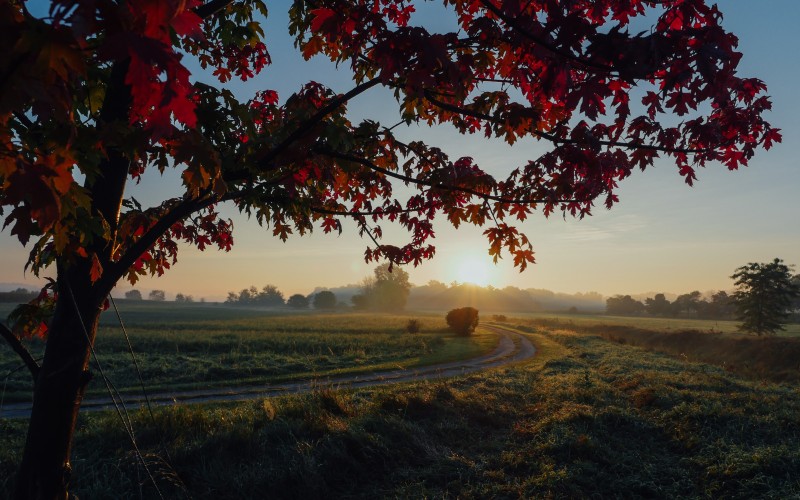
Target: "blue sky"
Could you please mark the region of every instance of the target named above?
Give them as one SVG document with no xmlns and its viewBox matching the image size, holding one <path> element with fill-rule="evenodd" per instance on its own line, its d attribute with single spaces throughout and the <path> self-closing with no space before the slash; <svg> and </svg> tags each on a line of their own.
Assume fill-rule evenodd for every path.
<svg viewBox="0 0 800 500">
<path fill-rule="evenodd" d="M 778 257 L 800 266 L 800 169 L 796 147 L 800 138 L 800 100 L 796 90 L 800 75 L 800 44 L 794 23 L 800 18 L 800 3 L 795 0 L 744 1 L 728 0 L 717 2 L 725 17 L 724 26 L 738 36 L 743 57 L 739 73 L 766 80 L 775 107 L 768 120 L 783 131 L 784 141 L 768 152 L 760 151 L 747 169 L 729 173 L 722 165 L 713 165 L 698 173 L 699 181 L 690 189 L 670 164 L 662 164 L 624 180 L 619 191 L 621 202 L 610 211 L 598 207 L 594 216 L 583 220 L 552 218 L 548 220 L 538 214 L 521 226 L 533 242 L 538 263 L 520 275 L 507 261 L 492 267 L 480 229 L 469 227 L 456 231 L 445 224 L 437 225 L 437 257 L 419 267 L 407 268 L 414 283 L 423 284 L 432 279 L 447 282 L 475 279 L 500 287 L 545 288 L 560 292 L 595 291 L 605 294 L 663 291 L 677 293 L 731 288 L 730 275 L 736 267 L 752 261 L 765 261 Z M 227 207 L 222 211 L 235 219 L 235 247 L 230 253 L 183 248 L 178 265 L 162 278 L 143 280 L 137 287 L 146 290 L 157 288 L 213 299 L 247 286 L 273 284 L 286 293 L 307 293 L 317 286 L 335 286 L 357 282 L 375 266 L 364 264 L 362 255 L 367 242 L 347 227 L 341 236 L 317 234 L 280 243 L 266 230 Z M 275 2 L 266 29 L 267 43 L 275 64 L 254 80 L 234 87 L 243 99 L 262 88 L 272 88 L 285 96 L 311 78 L 340 91 L 349 90 L 347 74 L 336 74 L 331 64 L 319 59 L 304 64 L 286 35 L 285 6 Z M 536 156 L 540 146 L 530 140 L 510 147 L 504 143 L 460 136 L 447 129 L 411 128 L 407 137 L 422 137 L 456 156 L 473 156 L 480 165 L 497 175 Z M 22 271 L 28 252 L 6 231 L 0 232 L 0 251 L 4 256 L 0 282 L 26 283 L 34 281 Z M 392 116 L 397 105 L 379 90 L 356 100 L 350 108 L 355 116 Z M 178 194 L 176 174 L 163 179 L 150 178 L 131 191 L 144 203 Z M 388 241 L 401 241 L 402 233 L 389 231 Z"/>
</svg>

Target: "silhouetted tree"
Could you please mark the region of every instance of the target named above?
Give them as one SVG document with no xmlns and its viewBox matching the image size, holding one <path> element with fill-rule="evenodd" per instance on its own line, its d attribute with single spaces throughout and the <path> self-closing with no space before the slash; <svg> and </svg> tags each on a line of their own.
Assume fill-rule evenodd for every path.
<svg viewBox="0 0 800 500">
<path fill-rule="evenodd" d="M 149 294 L 148 296 L 149 300 L 154 301 L 164 301 L 166 300 L 166 296 L 164 291 L 162 290 L 152 290 Z"/>
<path fill-rule="evenodd" d="M 193 296 L 189 295 L 185 295 L 181 293 L 177 293 L 175 298 L 175 302 L 180 303 L 190 303 L 194 302 Z"/>
<path fill-rule="evenodd" d="M 645 308 L 648 314 L 655 316 L 666 316 L 670 311 L 670 301 L 666 299 L 665 295 L 662 293 L 658 293 L 652 298 L 647 298 L 645 301 Z"/>
<path fill-rule="evenodd" d="M 405 331 L 410 334 L 414 334 L 418 333 L 421 329 L 421 322 L 416 319 L 409 319 L 405 327 Z"/>
<path fill-rule="evenodd" d="M 680 295 L 671 304 L 672 315 L 676 317 L 689 317 L 696 316 L 700 307 L 701 297 L 701 293 L 698 291 L 694 291 L 689 293 Z"/>
<path fill-rule="evenodd" d="M 732 297 L 737 309 L 738 318 L 743 322 L 739 329 L 761 335 L 772 334 L 779 330 L 783 329 L 783 325 L 790 314 L 793 299 L 800 295 L 800 287 L 793 281 L 790 267 L 784 264 L 781 259 L 775 258 L 771 263 L 750 263 L 737 269 L 731 278 L 735 280 L 736 290 Z"/>
<path fill-rule="evenodd" d="M 377 266 L 374 270 L 374 277 L 363 280 L 360 293 L 350 298 L 356 309 L 371 309 L 383 311 L 400 311 L 405 307 L 411 287 L 408 273 L 398 266 L 392 266 L 388 263 Z"/>
<path fill-rule="evenodd" d="M 238 294 L 234 292 L 229 292 L 225 303 L 240 305 L 276 307 L 284 304 L 283 294 L 273 285 L 265 285 L 260 292 L 257 287 L 253 286 L 241 290 Z"/>
<path fill-rule="evenodd" d="M 471 334 L 475 329 L 479 323 L 479 312 L 477 309 L 470 307 L 465 307 L 450 310 L 446 316 L 446 321 L 451 330 L 460 335 L 466 336 Z"/>
<path fill-rule="evenodd" d="M 796 314 L 796 313 L 800 312 L 800 295 L 794 297 L 792 301 L 791 306 L 792 311 Z M 800 274 L 796 274 L 792 279 L 792 283 L 800 290 Z"/>
<path fill-rule="evenodd" d="M 643 311 L 645 307 L 643 303 L 634 299 L 629 295 L 621 296 L 623 295 L 616 295 L 606 300 L 606 313 L 614 315 L 634 315 L 639 314 Z"/>
<path fill-rule="evenodd" d="M 731 319 L 735 312 L 735 307 L 730 296 L 724 291 L 719 291 L 711 295 L 711 301 L 704 301 L 700 303 L 703 307 L 700 311 L 700 317 L 708 319 Z"/>
<path fill-rule="evenodd" d="M 143 300 L 142 294 L 139 290 L 133 289 L 134 290 L 127 291 L 125 294 L 125 298 L 128 300 Z"/>
<path fill-rule="evenodd" d="M 295 294 L 290 296 L 286 303 L 290 307 L 300 309 L 304 309 L 309 307 L 309 301 L 307 297 L 301 294 Z"/>
<path fill-rule="evenodd" d="M 337 302 L 336 297 L 334 293 L 330 291 L 322 291 L 314 295 L 313 300 L 313 307 L 316 309 L 332 309 L 336 307 Z"/>
</svg>

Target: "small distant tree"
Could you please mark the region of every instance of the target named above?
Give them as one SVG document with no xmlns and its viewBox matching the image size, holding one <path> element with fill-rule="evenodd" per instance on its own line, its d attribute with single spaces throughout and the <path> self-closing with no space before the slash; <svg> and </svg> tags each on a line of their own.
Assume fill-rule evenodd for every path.
<svg viewBox="0 0 800 500">
<path fill-rule="evenodd" d="M 672 314 L 676 317 L 695 317 L 702 306 L 701 293 L 698 291 L 694 291 L 689 293 L 680 295 L 671 303 Z"/>
<path fill-rule="evenodd" d="M 473 333 L 479 322 L 479 312 L 477 309 L 470 307 L 464 307 L 450 310 L 446 316 L 446 321 L 451 330 L 460 335 L 467 336 Z"/>
<path fill-rule="evenodd" d="M 189 295 L 185 295 L 181 293 L 177 293 L 175 298 L 175 302 L 182 303 L 190 303 L 194 302 L 193 296 Z"/>
<path fill-rule="evenodd" d="M 410 334 L 414 334 L 418 333 L 421 329 L 421 322 L 416 319 L 409 319 L 405 327 L 406 332 Z"/>
<path fill-rule="evenodd" d="M 783 263 L 781 259 L 775 258 L 771 263 L 750 263 L 737 269 L 731 278 L 735 280 L 736 290 L 732 297 L 737 310 L 738 317 L 742 322 L 739 328 L 744 331 L 754 333 L 760 336 L 772 334 L 781 329 L 791 313 L 793 299 L 800 295 L 800 286 L 792 280 L 791 268 Z"/>
<path fill-rule="evenodd" d="M 800 295 L 798 295 L 793 298 L 791 305 L 792 312 L 796 314 L 800 312 Z M 796 274 L 792 279 L 792 283 L 800 290 L 800 274 Z"/>
<path fill-rule="evenodd" d="M 295 294 L 290 296 L 286 303 L 290 307 L 300 309 L 304 309 L 309 307 L 309 301 L 307 297 L 301 294 Z"/>
<path fill-rule="evenodd" d="M 361 286 L 361 292 L 350 299 L 356 309 L 372 309 L 382 311 L 400 311 L 404 309 L 410 292 L 411 286 L 408 273 L 398 266 L 392 266 L 388 263 L 377 266 L 374 270 L 374 277 L 368 277 L 363 280 Z"/>
<path fill-rule="evenodd" d="M 702 302 L 704 305 L 700 312 L 700 316 L 707 319 L 728 319 L 732 318 L 735 312 L 735 307 L 730 296 L 724 291 L 719 291 L 711 295 L 711 300 L 706 302 Z"/>
<path fill-rule="evenodd" d="M 162 290 L 152 290 L 149 294 L 148 296 L 149 300 L 154 301 L 164 301 L 166 300 L 166 296 L 164 291 Z"/>
<path fill-rule="evenodd" d="M 262 288 L 262 290 L 256 294 L 255 299 L 256 304 L 263 306 L 275 307 L 285 305 L 283 293 L 278 290 L 276 286 L 272 285 L 267 285 Z"/>
<path fill-rule="evenodd" d="M 238 294 L 234 292 L 229 292 L 226 303 L 239 305 L 254 306 L 263 306 L 272 307 L 284 305 L 283 293 L 278 290 L 276 286 L 272 285 L 265 285 L 260 292 L 257 287 L 253 286 L 241 290 Z"/>
<path fill-rule="evenodd" d="M 623 295 L 616 295 L 616 296 L 608 298 L 606 302 L 606 313 L 614 315 L 636 315 L 641 313 L 645 308 L 643 303 L 634 299 L 629 295 L 621 296 Z"/>
<path fill-rule="evenodd" d="M 138 290 L 134 289 L 125 293 L 125 298 L 128 300 L 139 300 L 139 301 L 143 300 L 142 293 Z"/>
<path fill-rule="evenodd" d="M 671 305 L 670 301 L 666 299 L 665 294 L 659 293 L 652 298 L 647 298 L 645 301 L 645 308 L 647 313 L 653 316 L 665 316 L 669 314 Z"/>
<path fill-rule="evenodd" d="M 332 309 L 336 307 L 337 301 L 336 297 L 334 293 L 330 291 L 322 291 L 314 295 L 313 301 L 313 305 L 315 309 Z"/>
</svg>

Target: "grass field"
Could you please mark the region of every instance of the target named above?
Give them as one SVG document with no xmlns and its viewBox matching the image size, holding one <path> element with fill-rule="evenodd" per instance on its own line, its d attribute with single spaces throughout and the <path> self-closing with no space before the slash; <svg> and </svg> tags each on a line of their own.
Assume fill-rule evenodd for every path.
<svg viewBox="0 0 800 500">
<path fill-rule="evenodd" d="M 524 319 L 541 320 L 554 320 L 559 324 L 578 327 L 602 325 L 609 325 L 626 326 L 659 331 L 681 331 L 691 329 L 709 332 L 718 332 L 750 336 L 750 334 L 742 333 L 738 330 L 740 322 L 727 320 L 714 320 L 648 317 L 612 316 L 601 314 L 536 313 L 523 314 L 512 313 L 507 315 Z M 784 330 L 777 333 L 778 337 L 800 337 L 800 323 L 788 323 Z"/>
<path fill-rule="evenodd" d="M 554 327 L 530 327 L 524 327 L 539 350 L 534 362 L 465 377 L 392 387 L 339 391 L 322 389 L 310 394 L 235 404 L 156 409 L 153 421 L 143 410 L 132 416 L 138 443 L 165 498 L 386 498 L 797 498 L 800 494 L 800 393 L 795 385 L 779 385 L 742 378 L 717 367 L 654 353 L 635 346 L 608 341 L 595 334 Z M 81 417 L 73 464 L 75 493 L 84 498 L 157 498 L 156 491 L 137 462 L 117 417 L 109 414 L 92 414 Z M 23 422 L 0 421 L 0 497 L 9 492 L 10 480 L 25 435 Z"/>
<path fill-rule="evenodd" d="M 169 304 L 142 304 L 120 303 L 120 312 L 129 335 L 148 391 L 177 390 L 276 382 L 291 379 L 320 378 L 347 373 L 357 373 L 425 365 L 477 356 L 496 347 L 497 336 L 482 335 L 466 338 L 448 334 L 443 318 L 436 316 L 415 316 L 422 322 L 422 332 L 413 335 L 404 333 L 404 326 L 411 316 L 297 313 L 198 305 L 179 307 Z M 139 382 L 121 329 L 115 315 L 110 311 L 103 315 L 95 348 L 104 372 L 120 392 L 139 392 Z M 26 370 L 20 369 L 5 378 L 4 401 L 29 400 L 31 389 L 30 377 Z M 5 376 L 21 365 L 10 349 L 0 347 L 0 376 Z M 98 376 L 89 386 L 89 395 L 105 395 L 105 388 Z M 31 348 L 39 354 L 42 349 L 41 343 L 34 342 Z"/>
</svg>

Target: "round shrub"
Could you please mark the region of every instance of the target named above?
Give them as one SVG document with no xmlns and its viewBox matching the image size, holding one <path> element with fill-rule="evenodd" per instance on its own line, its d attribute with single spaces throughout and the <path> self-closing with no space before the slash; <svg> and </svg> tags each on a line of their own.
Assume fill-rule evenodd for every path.
<svg viewBox="0 0 800 500">
<path fill-rule="evenodd" d="M 467 336 L 473 332 L 479 323 L 479 317 L 477 309 L 470 307 L 464 307 L 451 310 L 447 314 L 446 321 L 451 330 L 460 335 Z"/>
</svg>

